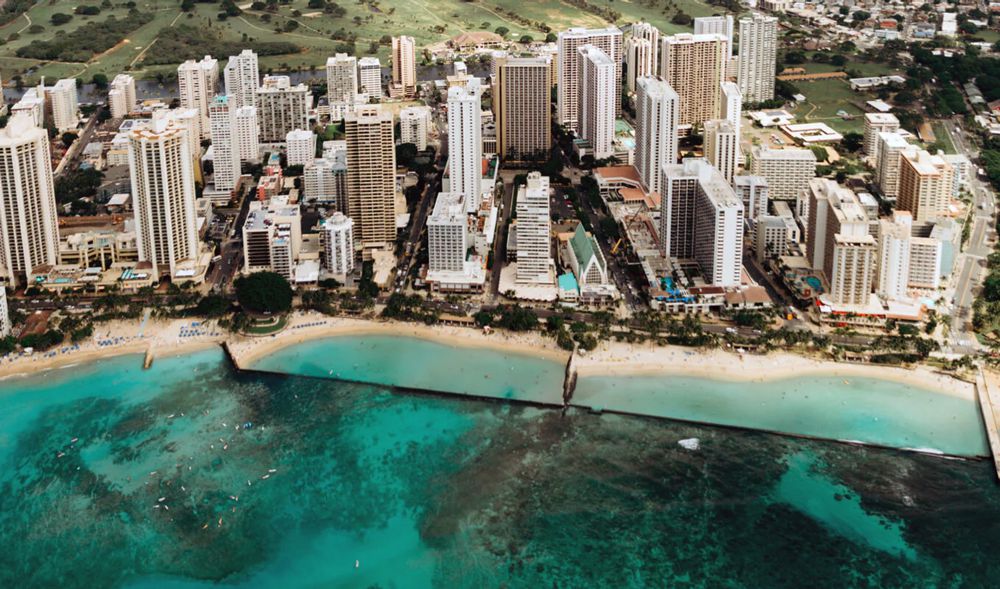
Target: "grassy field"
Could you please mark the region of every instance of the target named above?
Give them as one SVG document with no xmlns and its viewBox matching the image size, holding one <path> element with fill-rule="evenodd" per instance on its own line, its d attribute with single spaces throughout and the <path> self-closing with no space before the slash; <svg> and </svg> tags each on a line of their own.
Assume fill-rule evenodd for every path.
<svg viewBox="0 0 1000 589">
<path fill-rule="evenodd" d="M 939 147 L 947 154 L 955 154 L 957 151 L 951 139 L 950 134 L 945 130 L 945 121 L 935 121 L 932 125 L 936 140 L 935 143 Z"/>
<path fill-rule="evenodd" d="M 799 122 L 824 122 L 840 133 L 855 132 L 863 132 L 864 103 L 876 96 L 852 91 L 848 82 L 843 79 L 829 79 L 809 82 L 799 81 L 793 82 L 806 97 L 806 102 L 799 104 L 795 111 Z M 848 121 L 837 115 L 837 111 L 845 111 L 854 117 Z"/>
<path fill-rule="evenodd" d="M 261 69 L 321 68 L 327 57 L 336 51 L 347 34 L 355 35 L 355 55 L 362 56 L 374 53 L 386 61 L 388 46 L 373 47 L 385 35 L 411 34 L 421 48 L 465 32 L 508 28 L 510 39 L 528 35 L 539 41 L 546 37 L 544 26 L 555 32 L 573 26 L 598 27 L 611 24 L 602 17 L 558 0 L 410 0 L 406 2 L 381 2 L 377 0 L 338 3 L 347 13 L 340 18 L 308 8 L 308 0 L 297 0 L 281 5 L 275 15 L 249 11 L 249 2 L 237 1 L 245 14 L 222 21 L 217 20 L 218 3 L 196 3 L 191 13 L 181 13 L 178 0 L 137 0 L 137 10 L 154 15 L 153 21 L 129 33 L 118 45 L 85 63 L 42 61 L 18 58 L 15 51 L 30 43 L 49 40 L 75 30 L 90 22 L 100 22 L 111 16 L 126 18 L 128 11 L 121 2 L 95 16 L 74 15 L 71 21 L 59 26 L 51 25 L 53 13 L 71 13 L 76 5 L 65 2 L 39 2 L 24 15 L 0 27 L 0 39 L 9 40 L 0 47 L 0 72 L 5 80 L 22 73 L 29 82 L 43 75 L 50 78 L 77 76 L 89 80 L 96 72 L 111 76 L 126 70 L 145 78 L 176 69 L 171 66 L 150 66 L 142 62 L 145 51 L 156 52 L 156 38 L 165 28 L 185 24 L 222 32 L 224 39 L 241 42 L 252 48 L 254 42 L 283 41 L 298 44 L 303 50 L 296 54 L 261 57 Z M 595 7 L 614 10 L 621 14 L 617 25 L 647 19 L 666 33 L 690 30 L 669 22 L 678 9 L 692 16 L 710 15 L 720 11 L 699 0 L 587 0 Z M 32 24 L 44 27 L 39 33 L 28 33 Z"/>
</svg>

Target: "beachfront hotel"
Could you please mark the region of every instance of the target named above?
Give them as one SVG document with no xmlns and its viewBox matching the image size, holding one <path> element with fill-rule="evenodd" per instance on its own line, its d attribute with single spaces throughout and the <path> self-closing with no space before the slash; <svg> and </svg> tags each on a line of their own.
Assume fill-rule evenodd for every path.
<svg viewBox="0 0 1000 589">
<path fill-rule="evenodd" d="M 29 283 L 36 267 L 56 264 L 58 253 L 58 222 L 48 138 L 46 130 L 36 126 L 30 114 L 23 113 L 14 115 L 0 132 L 0 208 L 4 212 L 0 219 L 0 263 L 9 284 L 16 286 Z"/>
<path fill-rule="evenodd" d="M 660 227 L 661 253 L 664 257 L 681 260 L 693 260 L 697 262 L 707 283 L 717 286 L 730 287 L 739 285 L 742 265 L 744 211 L 742 202 L 717 168 L 702 158 L 685 158 L 681 164 L 663 165 Z"/>
<path fill-rule="evenodd" d="M 180 273 L 182 262 L 195 263 L 200 252 L 196 222 L 194 174 L 187 129 L 173 120 L 155 117 L 149 126 L 136 129 L 129 133 L 129 156 L 134 215 L 136 226 L 139 262 L 151 262 L 154 275 L 187 276 L 186 271 Z"/>
<path fill-rule="evenodd" d="M 554 264 L 552 255 L 549 178 L 537 172 L 530 172 L 527 177 L 525 185 L 520 186 L 516 202 L 517 224 L 517 257 L 516 282 L 522 284 L 552 285 L 554 280 L 553 270 Z"/>
<path fill-rule="evenodd" d="M 345 128 L 347 147 L 347 214 L 355 222 L 355 235 L 362 245 L 362 252 L 366 259 L 370 259 L 372 249 L 391 249 L 396 236 L 394 200 L 396 191 L 395 173 L 396 169 L 395 146 L 393 131 L 393 115 L 389 112 L 385 112 L 377 105 L 365 105 L 347 114 L 345 118 Z"/>
</svg>

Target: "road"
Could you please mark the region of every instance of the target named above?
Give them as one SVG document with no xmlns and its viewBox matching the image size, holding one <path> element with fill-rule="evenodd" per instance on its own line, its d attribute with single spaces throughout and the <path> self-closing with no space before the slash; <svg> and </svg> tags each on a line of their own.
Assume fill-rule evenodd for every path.
<svg viewBox="0 0 1000 589">
<path fill-rule="evenodd" d="M 70 165 L 78 156 L 82 150 L 90 141 L 98 125 L 97 121 L 98 117 L 96 112 L 90 118 L 75 142 L 70 146 L 64 156 L 60 161 L 53 173 L 54 176 L 58 176 L 65 172 Z"/>
<path fill-rule="evenodd" d="M 979 179 L 974 171 L 970 176 L 970 190 L 973 194 L 972 225 L 969 238 L 963 251 L 956 257 L 953 276 L 957 277 L 953 284 L 954 290 L 950 331 L 950 347 L 952 352 L 963 354 L 976 353 L 979 349 L 978 341 L 971 330 L 972 308 L 978 289 L 985 274 L 986 259 L 993 250 L 992 233 L 996 211 L 995 195 L 990 186 Z M 973 160 L 978 157 L 978 151 L 973 143 L 966 139 L 964 130 L 959 126 L 958 118 L 944 125 L 958 153 L 963 153 Z"/>
</svg>

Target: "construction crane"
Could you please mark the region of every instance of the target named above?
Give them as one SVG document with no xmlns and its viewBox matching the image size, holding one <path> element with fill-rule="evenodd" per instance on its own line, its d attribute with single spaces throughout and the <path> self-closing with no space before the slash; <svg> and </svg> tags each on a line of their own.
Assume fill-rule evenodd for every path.
<svg viewBox="0 0 1000 589">
<path fill-rule="evenodd" d="M 612 256 L 617 255 L 617 253 L 620 247 L 624 240 L 624 238 L 620 238 L 613 246 L 610 251 L 610 252 Z"/>
</svg>

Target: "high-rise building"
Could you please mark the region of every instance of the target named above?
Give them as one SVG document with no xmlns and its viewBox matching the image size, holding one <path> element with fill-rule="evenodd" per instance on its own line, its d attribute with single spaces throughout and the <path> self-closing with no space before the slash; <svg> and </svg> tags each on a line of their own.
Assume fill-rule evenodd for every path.
<svg viewBox="0 0 1000 589">
<path fill-rule="evenodd" d="M 869 219 L 856 194 L 852 191 L 827 178 L 814 178 L 809 183 L 809 194 L 810 198 L 808 227 L 806 234 L 807 255 L 812 268 L 823 272 L 828 279 L 832 280 L 831 276 L 834 263 L 834 238 L 838 235 L 857 237 L 870 235 Z"/>
<path fill-rule="evenodd" d="M 901 155 L 899 177 L 899 184 L 896 209 L 910 211 L 915 222 L 921 223 L 939 218 L 947 212 L 951 199 L 953 180 L 953 169 L 941 156 L 931 154 L 925 150 L 918 151 L 903 151 Z"/>
<path fill-rule="evenodd" d="M 657 28 L 647 22 L 639 22 L 631 25 L 631 36 L 626 40 L 624 48 L 626 68 L 625 74 L 627 87 L 629 92 L 635 92 L 637 79 L 644 77 L 656 76 L 658 74 L 659 62 L 658 58 L 660 33 Z"/>
<path fill-rule="evenodd" d="M 448 140 L 450 192 L 462 195 L 468 206 L 474 209 L 478 207 L 481 198 L 480 187 L 483 173 L 482 166 L 482 133 L 481 94 L 478 82 L 473 82 L 465 87 L 453 87 L 449 89 L 447 102 L 448 106 Z"/>
<path fill-rule="evenodd" d="M 342 107 L 337 111 L 342 115 L 344 106 L 354 104 L 358 93 L 357 71 L 358 67 L 356 58 L 343 53 L 337 53 L 336 55 L 327 59 L 326 66 L 327 90 L 328 101 L 331 111 L 331 116 L 337 121 L 340 117 L 333 114 L 335 106 Z"/>
<path fill-rule="evenodd" d="M 681 126 L 696 127 L 701 126 L 704 121 L 717 118 L 720 111 L 721 85 L 724 80 L 726 68 L 726 45 L 724 36 L 714 34 L 702 35 L 693 35 L 687 33 L 663 37 L 661 41 L 660 76 L 665 79 L 678 94 L 680 98 L 680 113 L 679 122 Z"/>
<path fill-rule="evenodd" d="M 302 221 L 300 207 L 296 204 L 290 204 L 286 195 L 277 195 L 266 201 L 255 200 L 250 202 L 246 221 L 243 226 L 244 262 L 242 272 L 247 274 L 263 271 L 275 272 L 291 280 L 293 277 L 294 263 L 299 257 L 302 245 L 302 236 L 301 229 Z"/>
<path fill-rule="evenodd" d="M 676 164 L 678 156 L 678 133 L 679 97 L 666 81 L 658 78 L 644 77 L 637 81 L 636 111 L 637 113 L 635 159 L 638 175 L 648 191 L 662 194 L 661 185 L 663 164 Z"/>
<path fill-rule="evenodd" d="M 358 60 L 358 82 L 359 92 L 367 94 L 369 97 L 380 98 L 382 93 L 381 88 L 381 63 L 377 57 L 367 56 Z"/>
<path fill-rule="evenodd" d="M 125 118 L 135 107 L 137 98 L 135 82 L 134 78 L 128 74 L 117 74 L 109 86 L 108 102 L 110 113 L 113 118 Z"/>
<path fill-rule="evenodd" d="M 742 175 L 734 177 L 732 182 L 734 190 L 743 202 L 745 218 L 749 220 L 754 220 L 759 217 L 767 214 L 768 206 L 769 189 L 767 179 L 761 176 Z"/>
<path fill-rule="evenodd" d="M 763 102 L 774 98 L 775 73 L 777 48 L 777 18 L 754 13 L 752 16 L 740 18 L 739 24 L 738 84 L 745 101 L 751 103 Z"/>
<path fill-rule="evenodd" d="M 241 173 L 241 166 L 239 148 L 235 140 L 236 127 L 235 122 L 235 113 L 228 96 L 220 95 L 215 97 L 209 108 L 212 142 L 214 178 L 215 190 L 221 192 L 232 191 Z"/>
<path fill-rule="evenodd" d="M 715 119 L 704 122 L 704 153 L 709 162 L 719 170 L 728 183 L 732 183 L 738 166 L 739 154 L 739 139 L 735 129 L 731 122 L 725 119 Z"/>
<path fill-rule="evenodd" d="M 245 49 L 239 55 L 230 57 L 224 71 L 224 81 L 226 93 L 229 97 L 232 108 L 237 109 L 247 106 L 256 106 L 257 91 L 259 87 L 259 76 L 258 57 L 251 49 Z"/>
<path fill-rule="evenodd" d="M 428 245 L 428 266 L 430 271 L 439 272 L 463 272 L 469 244 L 468 233 L 468 216 L 466 212 L 465 199 L 461 193 L 439 193 L 432 213 L 427 219 Z"/>
<path fill-rule="evenodd" d="M 668 258 L 693 259 L 698 263 L 706 282 L 718 286 L 738 286 L 741 279 L 744 217 L 743 204 L 719 171 L 706 160 L 699 158 L 686 158 L 679 164 L 663 165 L 660 236 L 662 254 Z"/>
<path fill-rule="evenodd" d="M 733 55 L 732 46 L 733 46 L 734 20 L 732 15 L 720 15 L 722 16 L 700 17 L 695 18 L 693 23 L 695 35 L 710 34 L 716 34 L 721 35 L 726 38 L 726 56 L 727 60 L 731 59 Z"/>
<path fill-rule="evenodd" d="M 810 149 L 773 149 L 763 146 L 754 146 L 751 155 L 751 174 L 767 178 L 769 189 L 769 197 L 773 200 L 794 200 L 807 191 L 810 180 L 815 177 L 816 157 Z"/>
<path fill-rule="evenodd" d="M 181 108 L 196 109 L 199 114 L 199 134 L 201 140 L 209 137 L 210 124 L 209 117 L 209 105 L 217 94 L 219 73 L 218 61 L 206 55 L 201 61 L 188 60 L 179 65 L 177 71 Z"/>
<path fill-rule="evenodd" d="M 829 277 L 830 287 L 830 300 L 836 304 L 860 306 L 868 304 L 872 290 L 877 254 L 877 244 L 874 237 L 868 234 L 856 236 L 852 235 L 835 234 L 833 241 L 832 265 Z"/>
<path fill-rule="evenodd" d="M 347 191 L 347 178 L 346 149 L 337 150 L 313 161 L 303 167 L 303 197 L 306 202 L 331 206 L 335 209 L 342 211 L 346 209 Z"/>
<path fill-rule="evenodd" d="M 504 55 L 494 57 L 495 80 L 492 94 L 497 136 L 497 151 L 503 160 L 511 162 L 520 162 L 536 159 L 545 159 L 551 148 L 551 98 L 552 70 L 550 57 L 511 57 Z"/>
<path fill-rule="evenodd" d="M 600 49 L 592 45 L 584 45 L 578 49 L 579 56 L 578 107 L 578 136 L 588 142 L 594 158 L 603 159 L 613 155 L 612 145 L 615 129 L 615 98 L 618 91 L 615 85 L 616 64 Z"/>
<path fill-rule="evenodd" d="M 309 111 L 312 101 L 308 86 L 301 83 L 292 87 L 288 76 L 265 76 L 262 84 L 257 93 L 257 113 L 260 132 L 259 142 L 264 143 L 282 143 L 291 130 L 309 128 Z"/>
<path fill-rule="evenodd" d="M 787 255 L 789 248 L 789 242 L 798 242 L 798 226 L 789 211 L 789 215 L 759 215 L 754 223 L 754 229 L 752 233 L 755 256 L 759 262 Z"/>
<path fill-rule="evenodd" d="M 175 121 L 154 118 L 151 125 L 131 131 L 129 135 L 129 153 L 131 181 L 139 260 L 152 263 L 154 275 L 159 276 L 167 273 L 174 276 L 180 262 L 196 260 L 199 250 L 195 208 L 195 183 L 187 129 Z"/>
<path fill-rule="evenodd" d="M 517 225 L 517 257 L 516 282 L 524 284 L 552 284 L 554 280 L 553 272 L 554 264 L 551 251 L 551 229 L 549 183 L 549 178 L 536 171 L 528 174 L 525 185 L 520 186 L 516 201 Z"/>
<path fill-rule="evenodd" d="M 899 177 L 902 156 L 904 152 L 916 153 L 917 148 L 907 142 L 903 136 L 894 132 L 878 133 L 878 146 L 876 150 L 876 178 L 883 195 L 888 198 L 897 198 L 899 189 Z"/>
<path fill-rule="evenodd" d="M 324 220 L 322 227 L 322 241 L 324 253 L 323 264 L 327 271 L 336 275 L 347 275 L 353 271 L 355 262 L 355 255 L 353 229 L 353 221 L 342 213 L 338 211 Z"/>
<path fill-rule="evenodd" d="M 731 122 L 735 129 L 738 141 L 741 136 L 742 106 L 742 95 L 737 84 L 728 81 L 724 81 L 721 86 L 720 114 L 718 118 L 725 119 Z"/>
<path fill-rule="evenodd" d="M 592 45 L 603 51 L 615 65 L 615 116 L 620 112 L 621 67 L 617 66 L 622 62 L 622 32 L 614 26 L 602 29 L 592 29 L 572 28 L 559 33 L 557 43 L 558 53 L 557 68 L 558 72 L 557 87 L 557 122 L 574 131 L 578 131 L 578 123 L 580 64 L 581 57 L 578 50 L 581 46 Z"/>
<path fill-rule="evenodd" d="M 361 242 L 364 255 L 369 258 L 373 249 L 391 248 L 396 236 L 394 203 L 395 195 L 395 148 L 393 134 L 393 118 L 391 113 L 382 111 L 378 105 L 363 105 L 345 117 L 345 129 L 347 145 L 347 214 L 354 221 L 356 238 Z"/>
<path fill-rule="evenodd" d="M 404 97 L 409 98 L 416 95 L 416 70 L 415 43 L 413 37 L 407 36 L 392 37 L 392 85 L 390 89 L 390 95 L 394 97 Z"/>
<path fill-rule="evenodd" d="M 399 115 L 400 123 L 400 142 L 414 144 L 421 152 L 427 148 L 428 133 L 431 117 L 430 108 L 425 106 L 411 106 L 401 110 Z"/>
<path fill-rule="evenodd" d="M 304 166 L 312 162 L 316 156 L 316 135 L 310 130 L 297 129 L 289 132 L 286 136 L 286 161 L 288 166 L 294 166 L 299 165 Z"/>
<path fill-rule="evenodd" d="M 55 128 L 60 132 L 74 130 L 79 122 L 79 107 L 77 95 L 76 78 L 60 79 L 53 87 L 47 89 Z"/>
<path fill-rule="evenodd" d="M 912 231 L 912 216 L 906 211 L 896 211 L 891 219 L 883 219 L 879 221 L 879 253 L 876 289 L 877 294 L 884 299 L 893 300 L 907 299 L 910 265 L 910 242 Z"/>
<path fill-rule="evenodd" d="M 30 283 L 35 267 L 57 264 L 59 243 L 57 211 L 51 165 L 51 157 L 47 132 L 43 128 L 35 126 L 33 116 L 22 112 L 11 117 L 6 127 L 0 130 L 0 239 L 0 263 L 8 280 L 15 286 Z"/>
<path fill-rule="evenodd" d="M 896 116 L 890 113 L 866 113 L 864 119 L 864 135 L 863 150 L 866 155 L 876 157 L 879 144 L 879 134 L 884 132 L 891 133 L 898 131 L 900 124 Z"/>
<path fill-rule="evenodd" d="M 259 137 L 260 133 L 257 116 L 257 109 L 253 106 L 246 105 L 236 109 L 234 117 L 234 136 L 237 154 L 241 162 L 256 162 L 260 160 L 259 147 Z"/>
</svg>

